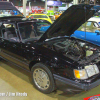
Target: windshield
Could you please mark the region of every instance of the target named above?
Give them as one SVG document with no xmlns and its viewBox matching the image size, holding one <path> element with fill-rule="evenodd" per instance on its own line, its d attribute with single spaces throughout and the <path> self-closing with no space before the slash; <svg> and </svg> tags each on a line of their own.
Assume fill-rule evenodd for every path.
<svg viewBox="0 0 100 100">
<path fill-rule="evenodd" d="M 49 18 L 45 15 L 32 15 L 29 17 L 38 18 Z"/>
<path fill-rule="evenodd" d="M 19 30 L 21 35 L 22 39 L 23 42 L 32 40 L 36 40 L 35 41 L 39 39 L 45 32 L 45 27 L 48 27 L 52 24 L 50 23 L 46 21 L 47 22 L 28 22 L 18 23 Z"/>
<path fill-rule="evenodd" d="M 13 10 L 0 10 L 0 17 L 11 16 L 19 16 L 23 17 L 23 13 L 22 15 L 19 11 Z"/>
</svg>

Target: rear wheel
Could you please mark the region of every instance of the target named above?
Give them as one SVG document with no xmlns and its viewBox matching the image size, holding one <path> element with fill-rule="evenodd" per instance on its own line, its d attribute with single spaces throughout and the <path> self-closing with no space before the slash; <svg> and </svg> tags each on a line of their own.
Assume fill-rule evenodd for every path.
<svg viewBox="0 0 100 100">
<path fill-rule="evenodd" d="M 32 67 L 32 77 L 33 83 L 38 90 L 44 93 L 51 93 L 55 88 L 54 80 L 53 77 L 52 73 L 48 67 L 40 63 L 38 63 Z"/>
</svg>

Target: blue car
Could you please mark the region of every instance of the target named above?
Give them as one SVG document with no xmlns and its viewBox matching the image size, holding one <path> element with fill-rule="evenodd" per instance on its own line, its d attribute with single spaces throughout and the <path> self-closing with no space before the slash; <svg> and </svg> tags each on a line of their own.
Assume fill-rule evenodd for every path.
<svg viewBox="0 0 100 100">
<path fill-rule="evenodd" d="M 79 27 L 77 31 L 73 32 L 75 33 L 70 36 L 73 37 L 74 37 L 88 41 L 99 46 L 100 46 L 100 27 L 98 23 L 93 21 L 89 21 L 87 22 L 80 27 Z M 85 27 L 86 27 L 86 28 L 85 29 Z"/>
<path fill-rule="evenodd" d="M 40 31 L 46 32 L 46 30 L 51 26 L 45 26 L 41 27 Z"/>
<path fill-rule="evenodd" d="M 73 32 L 75 33 L 71 35 L 71 37 L 75 37 L 80 39 L 88 41 L 99 46 L 100 46 L 100 26 L 97 22 L 93 21 L 87 21 L 87 22 L 82 25 L 82 26 L 77 29 L 77 31 Z M 41 27 L 40 31 L 44 31 L 44 32 L 51 26 L 45 26 Z M 85 27 L 86 27 L 86 28 L 85 29 Z M 86 31 L 86 32 L 85 33 L 85 31 Z"/>
</svg>

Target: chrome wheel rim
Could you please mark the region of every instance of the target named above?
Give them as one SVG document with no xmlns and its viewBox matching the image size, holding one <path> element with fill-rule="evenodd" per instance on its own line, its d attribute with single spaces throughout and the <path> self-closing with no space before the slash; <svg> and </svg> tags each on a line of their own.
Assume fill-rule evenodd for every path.
<svg viewBox="0 0 100 100">
<path fill-rule="evenodd" d="M 34 70 L 33 74 L 33 78 L 35 83 L 37 87 L 43 90 L 45 90 L 49 88 L 50 82 L 48 74 L 42 69 L 40 68 L 38 68 Z"/>
</svg>

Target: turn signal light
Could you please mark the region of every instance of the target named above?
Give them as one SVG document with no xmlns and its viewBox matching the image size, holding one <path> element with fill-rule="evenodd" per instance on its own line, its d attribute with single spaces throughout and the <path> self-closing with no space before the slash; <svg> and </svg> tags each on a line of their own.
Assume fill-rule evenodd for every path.
<svg viewBox="0 0 100 100">
<path fill-rule="evenodd" d="M 79 79 L 80 79 L 80 74 L 78 70 L 74 70 L 75 77 Z"/>
<path fill-rule="evenodd" d="M 88 77 L 85 69 L 81 69 L 81 70 L 74 69 L 74 72 L 75 78 L 80 79 L 87 79 Z"/>
</svg>

